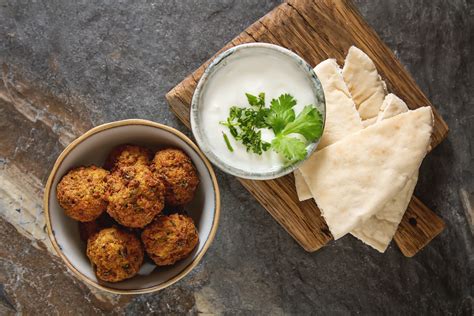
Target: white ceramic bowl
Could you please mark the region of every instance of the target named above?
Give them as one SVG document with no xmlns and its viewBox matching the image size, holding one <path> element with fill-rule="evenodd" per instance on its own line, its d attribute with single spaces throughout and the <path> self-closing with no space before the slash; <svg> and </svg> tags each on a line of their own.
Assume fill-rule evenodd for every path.
<svg viewBox="0 0 474 316">
<path fill-rule="evenodd" d="M 274 56 L 294 64 L 304 77 L 311 89 L 315 100 L 315 106 L 323 116 L 323 129 L 324 127 L 326 110 L 324 93 L 320 82 L 312 67 L 298 55 L 283 47 L 266 43 L 251 43 L 235 46 L 225 51 L 216 57 L 205 71 L 198 84 L 193 95 L 190 113 L 190 120 L 193 134 L 200 148 L 213 164 L 225 172 L 241 178 L 260 180 L 266 180 L 279 178 L 292 172 L 305 161 L 303 160 L 290 165 L 285 165 L 276 170 L 270 167 L 268 171 L 263 171 L 245 170 L 236 166 L 221 158 L 214 150 L 210 144 L 205 132 L 209 127 L 201 123 L 203 118 L 200 108 L 209 83 L 218 72 L 225 71 L 227 66 L 235 61 L 239 56 L 248 54 L 268 56 Z M 305 160 L 316 150 L 321 138 L 310 144 L 306 147 L 307 153 Z"/>
<path fill-rule="evenodd" d="M 182 133 L 170 127 L 149 121 L 136 119 L 115 122 L 106 124 L 93 128 L 67 146 L 57 160 L 50 175 L 45 189 L 44 204 L 48 234 L 54 247 L 58 254 L 77 277 L 87 283 L 100 289 L 118 294 L 129 294 L 148 293 L 162 289 L 178 281 L 191 271 L 199 262 L 210 245 L 215 235 L 217 229 L 220 211 L 220 199 L 218 185 L 211 165 L 193 142 Z M 80 240 L 77 222 L 66 216 L 56 199 L 56 187 L 63 175 L 72 168 L 80 166 L 93 164 L 102 166 L 110 150 L 116 146 L 126 143 L 148 146 L 153 149 L 170 146 L 182 149 L 190 156 L 197 170 L 200 181 L 194 200 L 186 208 L 188 215 L 193 218 L 199 233 L 199 243 L 189 257 L 169 267 L 156 267 L 151 273 L 146 269 L 154 268 L 149 264 L 145 264 L 136 277 L 116 283 L 111 283 L 100 281 L 96 278 L 94 271 L 85 253 L 85 243 Z"/>
</svg>

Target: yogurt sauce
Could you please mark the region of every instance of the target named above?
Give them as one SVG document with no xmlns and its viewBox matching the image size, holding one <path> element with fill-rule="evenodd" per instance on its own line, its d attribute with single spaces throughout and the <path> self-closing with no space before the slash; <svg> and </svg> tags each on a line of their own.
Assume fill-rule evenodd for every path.
<svg viewBox="0 0 474 316">
<path fill-rule="evenodd" d="M 218 123 L 226 120 L 229 115 L 229 109 L 233 106 L 245 107 L 249 106 L 245 93 L 257 95 L 261 92 L 265 92 L 265 103 L 268 108 L 271 100 L 285 93 L 289 93 L 298 101 L 294 108 L 296 115 L 302 110 L 305 105 L 316 104 L 316 100 L 312 90 L 311 81 L 293 59 L 281 53 L 262 48 L 236 51 L 224 60 L 208 80 L 201 97 L 200 108 L 200 123 L 207 143 L 212 150 L 224 163 L 239 169 L 255 173 L 277 171 L 285 164 L 284 157 L 270 149 L 260 155 L 245 151 L 246 147 L 232 137 L 227 127 Z M 275 134 L 269 129 L 262 129 L 262 139 L 270 143 Z M 234 152 L 229 151 L 223 138 L 222 132 L 226 133 Z"/>
</svg>

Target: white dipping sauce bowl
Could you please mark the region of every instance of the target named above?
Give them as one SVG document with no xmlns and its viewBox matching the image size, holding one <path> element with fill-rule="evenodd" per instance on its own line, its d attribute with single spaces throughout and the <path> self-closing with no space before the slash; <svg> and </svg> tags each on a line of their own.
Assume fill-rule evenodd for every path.
<svg viewBox="0 0 474 316">
<path fill-rule="evenodd" d="M 53 168 L 46 185 L 44 196 L 44 207 L 49 238 L 58 255 L 62 258 L 69 269 L 81 280 L 99 289 L 117 294 L 133 294 L 148 293 L 162 289 L 176 282 L 188 274 L 200 261 L 209 247 L 216 233 L 220 212 L 220 200 L 219 189 L 213 169 L 205 157 L 195 144 L 185 135 L 173 128 L 153 122 L 144 120 L 133 119 L 114 122 L 98 126 L 90 130 L 67 146 L 58 158 Z M 98 166 L 102 166 L 108 154 L 115 146 L 128 143 L 145 146 L 154 149 L 173 147 L 183 150 L 192 160 L 197 170 L 200 182 L 193 200 L 185 209 L 196 225 L 199 235 L 199 243 L 188 257 L 171 266 L 153 268 L 151 264 L 145 263 L 139 273 L 132 278 L 116 283 L 110 283 L 98 280 L 89 260 L 86 255 L 86 245 L 80 238 L 78 226 L 78 222 L 68 217 L 58 203 L 56 196 L 56 187 L 61 178 L 72 168 L 94 164 Z"/>
<path fill-rule="evenodd" d="M 292 71 L 296 74 L 299 81 L 308 87 L 307 93 L 314 101 L 314 105 L 322 115 L 324 128 L 325 114 L 325 102 L 324 93 L 320 82 L 311 66 L 296 54 L 280 46 L 264 43 L 253 43 L 235 46 L 217 56 L 205 71 L 199 82 L 193 95 L 190 113 L 190 120 L 193 134 L 200 148 L 213 164 L 225 172 L 241 178 L 260 180 L 274 179 L 291 173 L 302 164 L 304 160 L 290 165 L 282 164 L 274 164 L 276 153 L 265 152 L 260 159 L 268 159 L 268 168 L 264 166 L 264 161 L 252 161 L 242 164 L 243 158 L 241 153 L 222 151 L 224 141 L 220 131 L 221 126 L 204 126 L 209 124 L 204 122 L 207 117 L 203 114 L 204 110 L 210 103 L 205 103 L 206 96 L 213 93 L 212 86 L 226 76 L 224 72 L 232 66 L 237 68 L 235 62 L 240 62 L 239 58 L 257 57 L 266 60 L 279 60 L 290 66 Z M 245 77 L 257 78 L 261 82 L 264 78 L 256 68 L 250 67 L 246 68 L 242 67 L 237 71 Z M 306 159 L 316 150 L 320 137 L 315 142 L 308 144 L 306 148 L 307 152 Z M 274 63 L 271 68 L 275 72 L 282 71 L 282 78 L 286 74 L 280 69 L 282 64 Z M 282 93 L 292 93 L 282 86 L 277 84 Z M 264 83 L 261 91 L 256 92 L 266 92 Z M 243 106 L 246 104 L 226 104 L 231 105 Z M 241 81 L 248 86 L 250 81 Z M 245 98 L 244 93 L 249 91 L 243 91 L 241 97 Z M 237 91 L 229 91 L 235 96 Z M 222 143 L 210 144 L 216 141 L 221 141 Z M 213 108 L 219 105 L 212 103 Z M 227 131 L 221 130 L 227 134 L 232 137 Z M 242 166 L 248 164 L 248 169 Z M 214 122 L 210 125 L 219 124 Z"/>
</svg>

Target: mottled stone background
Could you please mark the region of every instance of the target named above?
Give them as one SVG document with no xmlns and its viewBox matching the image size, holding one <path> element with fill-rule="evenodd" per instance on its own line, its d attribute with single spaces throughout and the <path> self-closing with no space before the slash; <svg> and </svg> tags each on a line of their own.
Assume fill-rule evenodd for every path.
<svg viewBox="0 0 474 316">
<path fill-rule="evenodd" d="M 400 1 L 355 1 L 363 15 L 408 69 L 451 127 L 449 136 L 423 163 L 416 194 L 446 221 L 447 229 L 419 254 L 411 259 L 405 258 L 393 244 L 385 254 L 380 254 L 348 236 L 313 254 L 305 253 L 234 178 L 217 172 L 222 192 L 223 210 L 217 237 L 201 264 L 185 279 L 158 293 L 133 297 L 119 297 L 91 291 L 69 274 L 57 258 L 49 254 L 42 242 L 31 242 L 44 237 L 41 202 L 42 189 L 54 160 L 67 143 L 92 126 L 124 118 L 145 118 L 173 126 L 189 134 L 170 112 L 164 98 L 165 93 L 247 26 L 277 5 L 279 1 L 248 0 L 244 1 L 59 1 L 32 1 L 0 0 L 0 61 L 3 67 L 0 94 L 0 297 L 0 314 L 76 314 L 170 312 L 174 313 L 285 314 L 329 313 L 342 314 L 471 314 L 473 306 L 473 267 L 474 262 L 471 209 L 474 180 L 474 8 L 472 0 Z M 8 222 L 15 223 L 21 234 Z"/>
</svg>

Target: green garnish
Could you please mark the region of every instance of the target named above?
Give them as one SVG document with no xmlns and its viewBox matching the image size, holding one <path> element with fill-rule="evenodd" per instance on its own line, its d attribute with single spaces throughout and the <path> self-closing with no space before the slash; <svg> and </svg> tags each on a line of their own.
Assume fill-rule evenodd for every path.
<svg viewBox="0 0 474 316">
<path fill-rule="evenodd" d="M 265 108 L 265 93 L 261 93 L 257 96 L 246 94 L 250 107 L 240 107 L 234 106 L 230 108 L 229 115 L 226 121 L 220 123 L 228 127 L 231 135 L 237 140 L 242 142 L 246 147 L 247 152 L 252 152 L 256 154 L 260 154 L 270 148 L 270 143 L 262 141 L 260 128 L 266 128 L 267 126 L 265 121 L 269 109 Z"/>
<path fill-rule="evenodd" d="M 234 106 L 230 108 L 229 115 L 226 121 L 220 123 L 228 127 L 230 133 L 236 140 L 240 141 L 245 145 L 248 152 L 252 152 L 259 155 L 271 148 L 276 152 L 282 155 L 286 159 L 288 163 L 293 163 L 304 159 L 307 153 L 306 148 L 307 142 L 312 142 L 321 137 L 322 133 L 323 122 L 321 113 L 312 105 L 308 105 L 296 116 L 293 108 L 297 102 L 290 94 L 283 94 L 277 99 L 273 99 L 269 108 L 265 107 L 265 94 L 261 93 L 257 96 L 245 93 L 250 107 L 240 107 Z M 273 130 L 275 137 L 270 143 L 261 140 L 261 129 L 266 128 Z M 234 152 L 227 136 L 224 132 L 223 136 L 229 151 Z M 291 134 L 299 134 L 303 136 L 306 142 L 298 138 Z"/>
<path fill-rule="evenodd" d="M 289 122 L 294 121 L 295 117 L 295 113 L 293 108 L 296 104 L 296 100 L 292 96 L 288 94 L 283 94 L 277 99 L 272 99 L 269 113 L 266 119 L 267 124 L 271 127 L 277 136 L 285 127 Z"/>
<path fill-rule="evenodd" d="M 252 106 L 261 107 L 265 107 L 265 92 L 264 94 L 263 92 L 259 94 L 258 97 L 250 94 L 248 93 L 245 94 L 250 105 Z"/>
<path fill-rule="evenodd" d="M 294 162 L 305 159 L 307 153 L 306 150 L 306 146 L 305 142 L 299 139 L 294 137 L 284 136 L 279 135 L 272 140 L 272 149 L 277 152 L 281 154 L 286 158 L 289 163 Z"/>
<path fill-rule="evenodd" d="M 222 132 L 224 140 L 229 151 L 232 152 L 234 151 L 233 147 L 231 146 L 230 142 L 226 133 Z"/>
<path fill-rule="evenodd" d="M 322 134 L 322 129 L 323 125 L 321 113 L 315 108 L 309 105 L 304 107 L 302 111 L 298 115 L 295 120 L 289 122 L 281 132 L 282 135 L 288 135 L 294 133 L 300 134 L 304 136 L 306 140 L 311 142 L 319 138 Z"/>
</svg>

